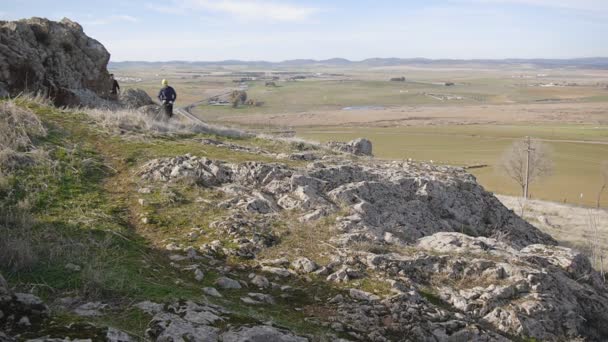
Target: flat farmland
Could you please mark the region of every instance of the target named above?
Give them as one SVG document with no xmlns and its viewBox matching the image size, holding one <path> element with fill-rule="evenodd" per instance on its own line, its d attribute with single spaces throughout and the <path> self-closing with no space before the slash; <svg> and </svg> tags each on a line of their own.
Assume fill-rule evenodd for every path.
<svg viewBox="0 0 608 342">
<path fill-rule="evenodd" d="M 601 184 L 600 164 L 602 160 L 608 160 L 608 126 L 599 127 L 590 125 L 547 125 L 536 127 L 525 125 L 461 125 L 452 126 L 394 127 L 353 127 L 345 128 L 333 127 L 297 128 L 297 135 L 303 138 L 323 142 L 331 140 L 346 141 L 359 137 L 367 137 L 373 142 L 374 154 L 381 158 L 401 160 L 410 158 L 422 161 L 459 166 L 487 166 L 469 169 L 487 190 L 502 194 L 519 195 L 521 191 L 515 183 L 503 174 L 499 166 L 502 153 L 515 140 L 527 135 L 540 139 L 553 148 L 555 169 L 553 174 L 531 185 L 531 194 L 534 198 L 580 205 L 593 206 L 596 202 L 596 196 Z M 608 207 L 608 192 L 602 199 L 602 207 Z"/>
</svg>

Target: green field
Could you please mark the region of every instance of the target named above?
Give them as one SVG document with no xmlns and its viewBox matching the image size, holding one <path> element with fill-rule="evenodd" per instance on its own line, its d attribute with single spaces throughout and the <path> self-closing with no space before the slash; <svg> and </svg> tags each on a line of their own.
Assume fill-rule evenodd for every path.
<svg viewBox="0 0 608 342">
<path fill-rule="evenodd" d="M 203 105 L 197 108 L 197 113 L 209 121 L 236 115 L 294 113 L 321 110 L 339 110 L 345 107 L 358 106 L 446 106 L 498 104 L 531 104 L 547 101 L 575 100 L 579 102 L 598 102 L 607 99 L 607 92 L 601 89 L 589 87 L 556 87 L 552 88 L 524 87 L 515 80 L 500 78 L 492 79 L 469 79 L 448 88 L 436 81 L 423 81 L 391 82 L 383 80 L 323 80 L 315 79 L 292 82 L 278 82 L 276 87 L 266 87 L 263 81 L 249 82 L 247 92 L 249 98 L 264 102 L 264 107 L 250 107 L 244 106 L 237 109 L 227 107 Z M 430 96 L 434 94 L 456 96 L 462 99 L 442 100 Z"/>
<path fill-rule="evenodd" d="M 514 140 L 527 135 L 542 139 L 554 149 L 555 174 L 531 185 L 531 193 L 534 198 L 591 206 L 595 204 L 597 192 L 601 184 L 600 166 L 601 160 L 608 160 L 608 126 L 598 127 L 587 125 L 565 125 L 557 126 L 545 125 L 540 127 L 509 125 L 463 125 L 456 126 L 399 127 L 393 128 L 334 128 L 327 127 L 298 129 L 297 135 L 303 138 L 321 141 L 337 140 L 346 141 L 360 137 L 368 137 L 373 143 L 375 156 L 382 158 L 402 160 L 409 158 L 443 164 L 466 166 L 485 164 L 490 166 L 470 170 L 488 190 L 502 194 L 519 195 L 519 190 L 516 184 L 503 174 L 497 166 L 502 153 Z M 608 194 L 604 195 L 602 207 L 608 207 Z M 584 194 L 581 201 L 580 193 Z"/>
</svg>

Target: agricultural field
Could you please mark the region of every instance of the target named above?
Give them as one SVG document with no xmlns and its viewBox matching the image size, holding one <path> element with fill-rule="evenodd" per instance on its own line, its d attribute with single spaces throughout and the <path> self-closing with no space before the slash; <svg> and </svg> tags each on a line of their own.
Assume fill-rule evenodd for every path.
<svg viewBox="0 0 608 342">
<path fill-rule="evenodd" d="M 191 112 L 206 121 L 264 131 L 290 132 L 300 138 L 323 142 L 331 140 L 345 141 L 364 136 L 373 142 L 375 156 L 382 158 L 403 160 L 408 158 L 458 166 L 482 166 L 469 169 L 488 190 L 504 195 L 517 195 L 521 192 L 517 185 L 502 173 L 499 166 L 502 152 L 516 140 L 528 136 L 542 140 L 554 150 L 554 173 L 530 186 L 533 198 L 595 207 L 597 194 L 602 184 L 600 165 L 603 160 L 608 160 L 608 72 L 601 70 L 580 70 L 562 69 L 540 70 L 524 67 L 517 69 L 443 67 L 439 68 L 409 67 L 385 67 L 346 69 L 322 67 L 267 70 L 243 67 L 188 68 L 167 66 L 155 69 L 147 68 L 114 70 L 118 77 L 127 76 L 139 81 L 123 83 L 123 87 L 143 88 L 154 98 L 162 78 L 167 78 L 178 91 L 178 106 L 191 106 Z M 259 107 L 242 105 L 236 108 L 206 104 L 208 98 L 235 90 L 245 90 L 250 98 L 264 103 Z M 265 76 L 251 81 L 233 82 L 251 71 Z M 404 76 L 405 82 L 390 82 L 390 78 Z M 290 80 L 288 75 L 305 75 L 304 79 Z M 602 207 L 608 207 L 608 193 L 601 202 Z M 274 76 L 275 85 L 267 86 L 266 82 Z"/>
</svg>

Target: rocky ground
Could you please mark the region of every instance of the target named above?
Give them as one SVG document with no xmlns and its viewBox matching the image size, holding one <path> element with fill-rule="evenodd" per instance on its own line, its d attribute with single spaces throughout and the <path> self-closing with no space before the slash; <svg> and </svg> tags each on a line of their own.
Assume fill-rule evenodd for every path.
<svg viewBox="0 0 608 342">
<path fill-rule="evenodd" d="M 355 154 L 371 154 L 371 143 L 361 140 L 336 147 L 249 138 L 234 140 L 203 135 L 166 138 L 99 136 L 78 123 L 78 116 L 73 116 L 61 132 L 70 131 L 80 143 L 90 140 L 104 154 L 118 160 L 102 194 L 131 205 L 110 212 L 129 211 L 130 227 L 110 235 L 124 242 L 143 238 L 158 257 L 144 256 L 136 268 L 146 282 L 168 282 L 162 287 L 153 286 L 149 292 L 132 295 L 113 283 L 102 284 L 95 296 L 76 285 L 66 292 L 50 275 L 40 275 L 59 289 L 47 292 L 18 279 L 35 276 L 35 270 L 16 272 L 8 268 L 9 282 L 1 281 L 0 323 L 4 328 L 3 340 L 57 341 L 78 338 L 111 341 L 414 341 L 603 340 L 607 337 L 608 289 L 585 255 L 557 245 L 556 241 L 509 210 L 492 194 L 487 192 L 463 169 L 417 163 L 387 162 Z M 59 259 L 67 277 L 84 277 L 90 266 L 85 259 Z M 82 215 L 75 219 L 83 225 L 95 216 L 96 226 L 111 218 L 81 206 Z M 42 122 L 52 131 L 68 112 L 58 115 L 40 113 Z M 129 312 L 129 320 L 138 317 L 138 329 L 110 319 L 119 312 Z M 134 267 L 127 260 L 107 267 Z M 161 288 L 169 291 L 166 296 L 156 294 Z M 119 253 L 128 246 L 113 248 L 113 253 Z M 192 151 L 180 155 L 176 150 Z"/>
</svg>

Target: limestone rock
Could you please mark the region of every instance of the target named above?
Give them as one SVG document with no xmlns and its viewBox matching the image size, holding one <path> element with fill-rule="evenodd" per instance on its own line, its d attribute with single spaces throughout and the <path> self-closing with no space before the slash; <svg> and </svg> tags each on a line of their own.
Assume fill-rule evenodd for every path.
<svg viewBox="0 0 608 342">
<path fill-rule="evenodd" d="M 0 21 L 0 92 L 14 96 L 22 92 L 42 93 L 51 97 L 56 105 L 81 105 L 83 101 L 81 97 L 93 96 L 100 101 L 99 96 L 105 96 L 110 91 L 111 83 L 107 67 L 110 55 L 101 43 L 87 36 L 80 25 L 67 19 L 56 22 L 41 18 L 32 18 L 16 21 Z"/>
</svg>

